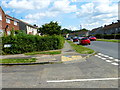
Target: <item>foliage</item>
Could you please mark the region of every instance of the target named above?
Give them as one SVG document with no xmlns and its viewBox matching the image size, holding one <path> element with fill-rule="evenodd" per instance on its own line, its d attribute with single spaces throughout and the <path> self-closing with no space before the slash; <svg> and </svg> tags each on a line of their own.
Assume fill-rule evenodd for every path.
<svg viewBox="0 0 120 90">
<path fill-rule="evenodd" d="M 106 35 L 102 34 L 98 34 L 94 35 L 94 36 L 100 39 L 102 38 L 107 39 L 120 39 L 120 34 L 108 34 Z"/>
<path fill-rule="evenodd" d="M 38 32 L 43 34 L 50 35 L 60 35 L 61 33 L 61 26 L 59 26 L 57 22 L 55 22 L 51 21 L 50 23 L 43 25 L 41 26 L 43 27 L 40 27 Z"/>
<path fill-rule="evenodd" d="M 2 37 L 3 46 L 2 50 L 4 55 L 5 54 L 18 54 L 30 52 L 39 51 L 53 50 L 60 49 L 63 47 L 64 42 L 64 38 L 60 36 L 56 35 L 57 36 L 53 35 L 55 36 L 47 36 L 41 37 L 37 35 L 28 35 L 21 33 L 19 34 L 18 34 L 14 36 L 12 36 Z M 5 49 L 4 44 L 9 44 L 13 45 L 10 47 L 6 47 Z"/>
<path fill-rule="evenodd" d="M 102 41 L 109 42 L 113 42 L 120 43 L 120 40 L 115 40 L 103 39 L 97 39 L 97 41 Z"/>
<path fill-rule="evenodd" d="M 81 45 L 74 44 L 73 42 L 69 41 L 67 42 L 70 43 L 70 44 L 76 52 L 80 53 L 81 54 L 90 54 L 94 53 L 94 50 L 90 49 L 86 47 L 84 47 Z"/>
<path fill-rule="evenodd" d="M 43 54 L 47 54 L 52 55 L 57 54 L 61 54 L 61 53 L 60 49 L 59 51 L 48 51 L 36 52 L 25 53 L 25 55 L 30 55 Z"/>
<path fill-rule="evenodd" d="M 36 62 L 37 59 L 35 58 L 25 58 L 27 59 L 22 58 L 20 59 L 0 59 L 0 63 L 8 64 L 9 63 L 27 63 Z"/>
</svg>

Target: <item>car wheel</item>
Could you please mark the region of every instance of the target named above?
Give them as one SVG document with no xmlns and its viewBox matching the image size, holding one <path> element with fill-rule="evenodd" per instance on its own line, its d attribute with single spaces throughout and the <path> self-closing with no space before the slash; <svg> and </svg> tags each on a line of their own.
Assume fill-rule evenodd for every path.
<svg viewBox="0 0 120 90">
<path fill-rule="evenodd" d="M 90 42 L 89 45 L 91 44 Z"/>
</svg>

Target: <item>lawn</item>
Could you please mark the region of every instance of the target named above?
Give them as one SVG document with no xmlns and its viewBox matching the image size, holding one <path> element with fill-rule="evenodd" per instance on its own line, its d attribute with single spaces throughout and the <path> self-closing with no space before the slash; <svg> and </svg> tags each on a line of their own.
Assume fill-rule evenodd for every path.
<svg viewBox="0 0 120 90">
<path fill-rule="evenodd" d="M 120 40 L 113 40 L 109 39 L 111 40 L 107 39 L 97 39 L 97 41 L 102 41 L 109 42 L 113 42 L 120 43 Z"/>
<path fill-rule="evenodd" d="M 11 63 L 27 63 L 36 62 L 37 59 L 35 58 L 30 58 L 28 59 L 0 59 L 0 63 L 6 64 Z"/>
<path fill-rule="evenodd" d="M 70 44 L 75 51 L 81 54 L 90 54 L 94 53 L 94 50 L 88 48 L 81 45 L 74 44 L 74 43 L 70 41 L 66 41 L 69 43 L 70 43 Z"/>
<path fill-rule="evenodd" d="M 59 50 L 57 51 L 48 51 L 36 52 L 25 53 L 25 55 L 30 55 L 43 54 L 50 55 L 61 54 L 61 51 Z"/>
</svg>

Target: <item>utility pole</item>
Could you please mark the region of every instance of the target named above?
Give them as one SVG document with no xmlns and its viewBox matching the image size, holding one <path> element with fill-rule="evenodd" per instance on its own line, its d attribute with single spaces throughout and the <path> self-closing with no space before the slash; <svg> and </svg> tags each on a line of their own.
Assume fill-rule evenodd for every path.
<svg viewBox="0 0 120 90">
<path fill-rule="evenodd" d="M 82 25 L 80 25 L 80 30 L 82 30 Z"/>
</svg>

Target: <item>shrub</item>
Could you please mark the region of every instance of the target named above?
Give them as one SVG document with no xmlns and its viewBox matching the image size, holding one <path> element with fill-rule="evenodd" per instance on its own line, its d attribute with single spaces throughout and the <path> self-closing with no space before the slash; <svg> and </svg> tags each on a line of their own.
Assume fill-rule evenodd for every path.
<svg viewBox="0 0 120 90">
<path fill-rule="evenodd" d="M 31 35 L 21 34 L 17 34 L 19 35 L 12 36 L 2 37 L 3 45 L 3 49 L 2 47 L 3 54 L 20 54 L 28 52 L 39 51 L 52 50 L 61 49 L 63 46 L 64 42 L 64 38 L 60 36 L 47 36 L 41 37 L 37 35 Z M 4 44 L 9 44 L 13 45 L 10 47 L 6 47 L 5 49 Z"/>
<path fill-rule="evenodd" d="M 100 39 L 102 38 L 107 39 L 120 39 L 120 34 L 109 34 L 105 35 L 101 34 L 98 34 L 94 35 L 94 36 Z"/>
</svg>

